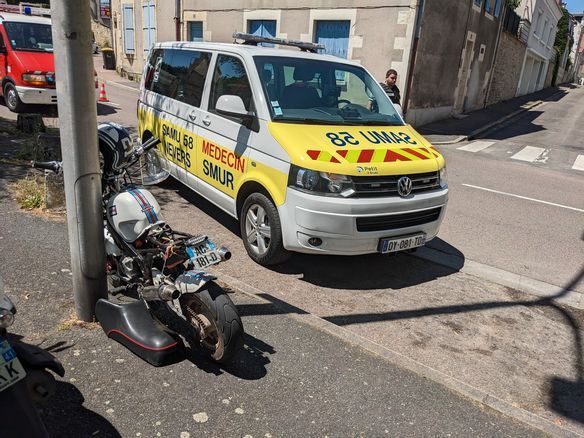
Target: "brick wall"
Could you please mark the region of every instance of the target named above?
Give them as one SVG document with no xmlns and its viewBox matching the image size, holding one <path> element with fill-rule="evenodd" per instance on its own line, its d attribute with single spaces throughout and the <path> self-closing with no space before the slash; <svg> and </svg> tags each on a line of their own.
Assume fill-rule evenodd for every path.
<svg viewBox="0 0 584 438">
<path fill-rule="evenodd" d="M 500 43 L 494 70 L 494 74 L 487 102 L 487 106 L 515 97 L 527 46 L 516 37 L 507 32 L 502 32 L 501 36 Z"/>
</svg>

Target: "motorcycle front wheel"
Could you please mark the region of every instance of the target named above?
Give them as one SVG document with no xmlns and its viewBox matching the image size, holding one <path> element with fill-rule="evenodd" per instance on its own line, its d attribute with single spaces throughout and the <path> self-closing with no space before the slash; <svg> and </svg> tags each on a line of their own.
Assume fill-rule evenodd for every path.
<svg viewBox="0 0 584 438">
<path fill-rule="evenodd" d="M 225 291 L 215 283 L 211 281 L 205 285 L 203 289 L 195 293 L 187 294 L 180 296 L 180 302 L 183 314 L 198 333 L 200 347 L 215 361 L 221 363 L 228 362 L 243 345 L 243 324 L 234 304 Z"/>
</svg>

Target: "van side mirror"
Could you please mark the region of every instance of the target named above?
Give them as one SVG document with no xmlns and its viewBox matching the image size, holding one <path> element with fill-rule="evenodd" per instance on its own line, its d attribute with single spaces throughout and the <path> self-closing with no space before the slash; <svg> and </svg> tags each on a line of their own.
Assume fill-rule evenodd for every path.
<svg viewBox="0 0 584 438">
<path fill-rule="evenodd" d="M 255 131 L 259 131 L 259 125 L 257 121 L 256 113 L 247 111 L 241 97 L 234 95 L 223 95 L 218 98 L 215 109 L 218 113 L 225 116 L 239 118 L 247 128 Z"/>
</svg>

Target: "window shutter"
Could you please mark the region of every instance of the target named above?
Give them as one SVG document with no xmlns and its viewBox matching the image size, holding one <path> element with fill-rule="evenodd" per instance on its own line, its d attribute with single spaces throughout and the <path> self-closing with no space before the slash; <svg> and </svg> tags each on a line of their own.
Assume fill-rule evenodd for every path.
<svg viewBox="0 0 584 438">
<path fill-rule="evenodd" d="M 132 5 L 123 5 L 123 18 L 124 40 L 124 50 L 126 54 L 135 54 L 134 43 L 134 11 Z"/>
</svg>

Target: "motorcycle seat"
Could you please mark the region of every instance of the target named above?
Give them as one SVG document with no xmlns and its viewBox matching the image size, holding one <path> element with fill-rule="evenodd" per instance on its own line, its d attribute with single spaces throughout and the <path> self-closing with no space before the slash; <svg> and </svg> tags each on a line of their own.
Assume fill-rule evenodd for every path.
<svg viewBox="0 0 584 438">
<path fill-rule="evenodd" d="M 185 357 L 185 347 L 180 337 L 174 333 L 170 332 L 153 318 L 144 302 L 140 301 L 119 305 L 101 298 L 96 305 L 95 312 L 98 320 L 107 336 L 124 346 L 142 359 L 155 366 L 161 366 L 182 361 Z"/>
</svg>

